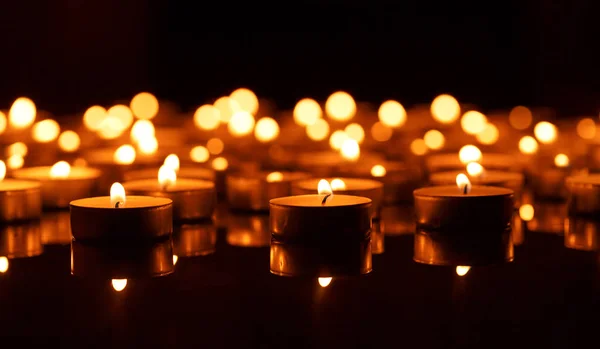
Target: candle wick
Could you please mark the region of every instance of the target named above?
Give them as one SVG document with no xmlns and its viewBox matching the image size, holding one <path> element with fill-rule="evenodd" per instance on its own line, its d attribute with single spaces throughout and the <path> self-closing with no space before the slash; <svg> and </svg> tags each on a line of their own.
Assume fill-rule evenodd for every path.
<svg viewBox="0 0 600 349">
<path fill-rule="evenodd" d="M 468 184 L 465 184 L 465 185 L 463 189 L 463 194 L 465 195 L 467 194 Z"/>
<path fill-rule="evenodd" d="M 322 205 L 325 205 L 327 200 L 331 195 L 332 194 L 326 194 L 322 201 Z"/>
<path fill-rule="evenodd" d="M 115 203 L 115 208 L 119 208 L 121 203 L 122 202 L 118 201 Z"/>
</svg>

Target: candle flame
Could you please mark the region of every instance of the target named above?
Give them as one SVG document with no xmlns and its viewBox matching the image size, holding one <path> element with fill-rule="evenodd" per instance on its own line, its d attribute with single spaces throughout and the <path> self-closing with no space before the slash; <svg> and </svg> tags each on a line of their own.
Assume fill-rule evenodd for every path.
<svg viewBox="0 0 600 349">
<path fill-rule="evenodd" d="M 340 151 L 340 152 L 343 158 L 350 161 L 356 161 L 359 159 L 360 155 L 360 147 L 357 141 L 353 139 L 349 138 L 343 141 Z"/>
<path fill-rule="evenodd" d="M 383 177 L 385 176 L 387 172 L 385 167 L 381 165 L 377 164 L 379 165 L 374 165 L 371 169 L 371 175 L 374 177 Z"/>
<path fill-rule="evenodd" d="M 175 154 L 171 154 L 167 156 L 164 161 L 164 166 L 166 166 L 172 169 L 173 171 L 178 172 L 178 171 L 180 168 L 180 161 L 177 155 Z"/>
<path fill-rule="evenodd" d="M 456 183 L 458 187 L 464 194 L 468 194 L 471 190 L 471 184 L 468 178 L 465 174 L 461 173 L 457 175 L 456 179 Z"/>
<path fill-rule="evenodd" d="M 472 177 L 478 177 L 482 175 L 484 170 L 483 166 L 480 164 L 476 162 L 471 162 L 467 164 L 466 169 L 467 173 Z"/>
<path fill-rule="evenodd" d="M 110 197 L 111 207 L 122 207 L 125 205 L 126 201 L 126 197 L 125 190 L 122 184 L 116 182 L 114 183 L 113 183 L 110 189 Z"/>
<path fill-rule="evenodd" d="M 482 154 L 480 150 L 476 146 L 472 145 L 465 145 L 460 149 L 459 153 L 459 157 L 460 161 L 464 164 L 466 164 L 470 162 L 478 162 L 482 159 Z"/>
<path fill-rule="evenodd" d="M 570 161 L 568 156 L 566 154 L 562 154 L 562 153 L 555 156 L 554 162 L 557 167 L 565 167 L 569 166 Z"/>
<path fill-rule="evenodd" d="M 521 153 L 526 154 L 533 154 L 537 152 L 538 148 L 538 143 L 535 138 L 534 138 L 530 136 L 523 136 L 519 141 L 518 146 Z"/>
<path fill-rule="evenodd" d="M 4 161 L 0 160 L 0 181 L 1 181 L 5 178 L 6 172 L 6 163 L 5 165 Z"/>
<path fill-rule="evenodd" d="M 65 161 L 59 161 L 52 166 L 50 170 L 50 178 L 61 179 L 68 178 L 71 170 L 71 166 Z"/>
<path fill-rule="evenodd" d="M 114 162 L 118 164 L 124 164 L 128 165 L 133 163 L 135 160 L 136 156 L 136 152 L 134 148 L 130 145 L 126 144 L 119 147 L 115 152 L 113 156 Z"/>
<path fill-rule="evenodd" d="M 120 292 L 122 291 L 126 288 L 128 279 L 112 279 L 112 286 L 115 291 Z"/>
<path fill-rule="evenodd" d="M 160 186 L 164 189 L 165 189 L 176 184 L 177 177 L 176 173 L 173 169 L 166 165 L 162 165 L 164 166 L 161 166 L 158 172 L 158 181 Z"/>
<path fill-rule="evenodd" d="M 462 276 L 466 275 L 469 271 L 471 267 L 469 266 L 457 266 L 456 269 L 456 274 L 460 276 Z"/>
<path fill-rule="evenodd" d="M 533 206 L 529 204 L 523 204 L 519 209 L 519 215 L 522 220 L 528 222 L 526 221 L 531 221 L 534 217 L 535 211 Z"/>
<path fill-rule="evenodd" d="M 266 181 L 270 183 L 273 182 L 279 182 L 283 180 L 283 174 L 280 172 L 272 172 L 268 174 L 266 178 Z"/>
<path fill-rule="evenodd" d="M 13 169 L 18 169 L 24 166 L 24 159 L 21 155 L 15 154 L 13 155 L 11 155 L 7 160 L 7 164 L 8 168 Z"/>
<path fill-rule="evenodd" d="M 332 277 L 319 277 L 318 280 L 319 285 L 324 288 L 329 286 L 333 279 Z"/>
<path fill-rule="evenodd" d="M 327 180 L 323 179 L 321 179 L 318 183 L 318 194 L 321 195 L 332 195 L 333 193 L 332 188 L 330 184 Z"/>
<path fill-rule="evenodd" d="M 7 257 L 3 256 L 1 256 L 0 259 L 0 273 L 5 273 L 9 268 L 9 261 Z"/>
<path fill-rule="evenodd" d="M 178 260 L 178 255 L 173 255 L 173 265 L 176 265 Z"/>
<path fill-rule="evenodd" d="M 212 162 L 212 167 L 217 171 L 224 171 L 228 168 L 229 164 L 226 158 L 222 157 L 216 157 Z"/>
<path fill-rule="evenodd" d="M 346 190 L 346 186 L 345 182 L 342 179 L 336 178 L 331 181 L 331 186 L 332 190 Z"/>
</svg>

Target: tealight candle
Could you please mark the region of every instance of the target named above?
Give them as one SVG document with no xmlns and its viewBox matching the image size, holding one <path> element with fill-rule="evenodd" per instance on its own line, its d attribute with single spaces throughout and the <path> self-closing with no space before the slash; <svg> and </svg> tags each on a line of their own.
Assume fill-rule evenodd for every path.
<svg viewBox="0 0 600 349">
<path fill-rule="evenodd" d="M 333 190 L 338 193 L 346 195 L 366 197 L 372 200 L 372 218 L 377 219 L 379 218 L 383 199 L 383 185 L 381 182 L 369 179 L 345 178 L 327 178 L 326 181 L 330 182 Z M 303 195 L 313 193 L 320 183 L 320 179 L 314 179 L 300 180 L 292 184 L 292 195 Z"/>
<path fill-rule="evenodd" d="M 255 172 L 257 173 L 245 174 L 240 173 L 228 175 L 226 179 L 227 197 L 230 209 L 239 210 L 260 211 L 269 209 L 269 200 L 279 197 L 290 196 L 291 192 L 292 182 L 300 179 L 309 178 L 308 174 L 300 172 Z"/>
<path fill-rule="evenodd" d="M 196 179 L 177 178 L 175 171 L 164 165 L 159 169 L 158 180 L 154 179 L 145 179 L 132 181 L 123 183 L 127 193 L 133 195 L 163 197 L 168 198 L 173 201 L 173 219 L 177 221 L 184 220 L 194 220 L 211 218 L 216 205 L 216 201 L 215 186 L 213 182 Z"/>
<path fill-rule="evenodd" d="M 0 226 L 0 256 L 5 256 L 11 259 L 16 258 L 24 258 L 37 256 L 43 253 L 43 247 L 41 238 L 39 221 L 30 221 L 19 224 L 4 225 Z"/>
<path fill-rule="evenodd" d="M 319 187 L 319 195 L 302 195 L 278 198 L 270 200 L 270 226 L 272 238 L 271 242 L 270 269 L 273 274 L 288 276 L 297 276 L 301 275 L 323 277 L 363 274 L 372 271 L 370 238 L 371 230 L 370 210 L 372 202 L 369 198 L 354 196 L 333 194 L 327 181 L 322 181 Z"/>
<path fill-rule="evenodd" d="M 208 255 L 215 252 L 217 237 L 217 233 L 215 225 L 210 222 L 186 224 L 175 226 L 173 237 L 174 254 L 180 257 L 188 257 Z"/>
<path fill-rule="evenodd" d="M 13 176 L 18 179 L 37 180 L 41 183 L 42 206 L 46 208 L 64 208 L 68 207 L 71 201 L 78 199 L 92 196 L 96 189 L 96 182 L 102 173 L 99 170 L 86 167 L 71 167 L 66 161 L 59 161 L 51 167 L 47 166 L 25 168 L 13 171 Z"/>
<path fill-rule="evenodd" d="M 585 175 L 571 176 L 566 178 L 566 185 L 569 193 L 567 202 L 568 214 L 571 216 L 584 216 L 597 217 L 600 213 L 600 174 L 591 174 L 589 175 Z"/>
<path fill-rule="evenodd" d="M 417 230 L 415 238 L 414 260 L 421 263 L 441 265 L 479 265 L 495 263 L 505 261 L 513 261 L 513 246 L 510 236 L 512 215 L 514 208 L 512 190 L 498 187 L 472 186 L 466 175 L 461 174 L 455 179 L 458 186 L 442 186 L 422 188 L 414 191 Z"/>
<path fill-rule="evenodd" d="M 4 162 L 0 160 L 0 222 L 10 222 L 34 219 L 40 218 L 41 212 L 41 195 L 40 186 L 39 182 L 21 180 L 5 179 L 6 171 L 6 167 Z"/>
<path fill-rule="evenodd" d="M 564 200 L 568 194 L 565 185 L 565 178 L 570 175 L 572 170 L 568 157 L 564 154 L 559 154 L 554 158 L 554 162 L 551 167 L 541 161 L 530 170 L 531 184 L 534 193 L 537 198 L 552 199 L 560 199 Z"/>
<path fill-rule="evenodd" d="M 591 220 L 586 218 L 576 217 L 573 216 L 566 219 L 565 224 L 565 232 L 564 241 L 565 247 L 578 250 L 589 251 L 594 251 L 598 250 L 600 231 L 600 223 L 596 220 Z"/>
<path fill-rule="evenodd" d="M 71 213 L 71 229 L 73 237 L 80 240 L 113 238 L 120 239 L 150 239 L 169 235 L 173 232 L 172 200 L 167 198 L 142 196 L 126 196 L 124 187 L 119 183 L 111 185 L 110 196 L 88 198 L 72 201 L 70 205 Z"/>
</svg>

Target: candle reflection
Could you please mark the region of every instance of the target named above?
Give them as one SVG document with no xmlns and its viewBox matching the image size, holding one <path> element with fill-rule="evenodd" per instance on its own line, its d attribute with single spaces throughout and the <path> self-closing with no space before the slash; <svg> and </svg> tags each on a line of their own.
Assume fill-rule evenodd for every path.
<svg viewBox="0 0 600 349">
<path fill-rule="evenodd" d="M 332 281 L 334 279 L 331 277 L 319 277 L 318 280 L 319 285 L 323 288 L 328 287 Z"/>
<path fill-rule="evenodd" d="M 8 271 L 9 267 L 9 262 L 8 258 L 4 256 L 0 256 L 0 273 L 5 273 Z"/>
<path fill-rule="evenodd" d="M 113 289 L 117 292 L 121 292 L 122 291 L 126 288 L 128 280 L 126 279 L 112 279 L 112 285 Z"/>
<path fill-rule="evenodd" d="M 459 276 L 463 276 L 467 274 L 471 268 L 470 266 L 456 266 L 456 274 Z"/>
</svg>

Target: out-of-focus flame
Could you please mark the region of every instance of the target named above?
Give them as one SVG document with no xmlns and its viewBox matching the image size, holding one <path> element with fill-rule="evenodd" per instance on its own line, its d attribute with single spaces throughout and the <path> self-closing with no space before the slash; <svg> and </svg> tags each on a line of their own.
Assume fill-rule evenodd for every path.
<svg viewBox="0 0 600 349">
<path fill-rule="evenodd" d="M 65 161 L 59 161 L 52 166 L 49 174 L 50 178 L 61 179 L 68 178 L 71 170 L 71 168 L 70 164 Z"/>
<path fill-rule="evenodd" d="M 447 94 L 443 94 L 436 97 L 432 102 L 430 109 L 432 115 L 435 120 L 441 123 L 445 124 L 449 124 L 454 122 L 458 119 L 461 110 L 458 101 L 452 96 Z"/>
<path fill-rule="evenodd" d="M 26 128 L 32 125 L 35 120 L 36 115 L 37 111 L 36 107 L 34 103 L 31 99 L 24 97 L 20 97 L 15 100 L 12 105 L 9 111 L 9 125 L 14 128 L 19 129 Z"/>
<path fill-rule="evenodd" d="M 265 143 L 275 140 L 279 136 L 280 130 L 279 126 L 276 120 L 272 118 L 268 117 L 263 117 L 257 121 L 254 131 L 255 138 L 259 141 Z"/>
<path fill-rule="evenodd" d="M 476 146 L 472 145 L 464 145 L 459 151 L 459 157 L 460 161 L 464 164 L 467 164 L 471 162 L 478 162 L 482 159 L 482 154 L 480 150 Z"/>
<path fill-rule="evenodd" d="M 331 186 L 332 190 L 346 190 L 346 185 L 344 181 L 342 179 L 338 178 L 334 178 L 331 182 Z"/>
<path fill-rule="evenodd" d="M 485 115 L 477 111 L 467 111 L 462 117 L 460 123 L 461 123 L 461 127 L 465 133 L 472 135 L 482 132 L 487 124 L 487 119 Z"/>
<path fill-rule="evenodd" d="M 330 95 L 327 100 L 325 105 L 325 109 L 328 116 L 333 119 L 339 121 L 347 121 L 353 118 L 356 113 L 356 104 L 352 96 L 346 92 L 342 91 L 338 91 Z"/>
<path fill-rule="evenodd" d="M 122 291 L 126 288 L 128 279 L 112 279 L 112 285 L 113 289 L 117 292 L 121 292 Z"/>
<path fill-rule="evenodd" d="M 213 169 L 217 171 L 225 171 L 228 167 L 229 164 L 228 163 L 227 159 L 223 157 L 218 157 L 214 159 L 213 158 L 212 165 Z"/>
<path fill-rule="evenodd" d="M 411 151 L 414 155 L 421 156 L 426 154 L 428 150 L 428 148 L 424 140 L 420 138 L 417 138 L 411 142 L 410 147 Z"/>
<path fill-rule="evenodd" d="M 156 153 L 158 149 L 158 142 L 156 138 L 154 137 L 148 137 L 140 140 L 137 145 L 137 149 L 141 152 L 140 153 L 148 155 Z"/>
<path fill-rule="evenodd" d="M 330 135 L 329 142 L 331 148 L 335 150 L 340 150 L 344 141 L 349 138 L 345 131 L 341 130 L 336 130 Z"/>
<path fill-rule="evenodd" d="M 164 189 L 165 189 L 176 184 L 177 178 L 176 172 L 170 167 L 166 165 L 164 165 L 159 168 L 158 175 L 158 181 L 160 186 Z"/>
<path fill-rule="evenodd" d="M 116 116 L 112 115 L 107 115 L 102 121 L 97 131 L 98 136 L 103 139 L 114 139 L 118 137 L 123 133 L 126 128 L 125 124 L 123 124 L 122 120 Z"/>
<path fill-rule="evenodd" d="M 465 174 L 461 173 L 457 175 L 456 179 L 456 183 L 458 187 L 463 194 L 467 194 L 470 193 L 471 189 L 471 183 L 467 176 Z"/>
<path fill-rule="evenodd" d="M 354 139 L 359 145 L 363 142 L 365 137 L 365 133 L 363 128 L 360 124 L 356 123 L 353 123 L 346 126 L 344 131 L 349 138 Z"/>
<path fill-rule="evenodd" d="M 110 201 L 111 207 L 115 207 L 116 208 L 125 206 L 126 202 L 126 197 L 125 190 L 122 184 L 116 182 L 111 185 L 110 192 Z"/>
<path fill-rule="evenodd" d="M 332 188 L 330 184 L 327 180 L 323 179 L 321 179 L 318 183 L 318 194 L 321 195 L 332 195 L 333 193 Z"/>
<path fill-rule="evenodd" d="M 1 134 L 6 130 L 7 124 L 7 119 L 4 113 L 0 111 L 0 134 Z"/>
<path fill-rule="evenodd" d="M 174 253 L 173 258 L 173 265 L 176 265 L 178 260 L 178 255 L 175 255 Z"/>
<path fill-rule="evenodd" d="M 83 122 L 86 128 L 91 131 L 98 131 L 100 128 L 102 123 L 106 117 L 107 113 L 106 109 L 97 105 L 95 105 L 88 108 L 84 114 L 83 118 Z"/>
<path fill-rule="evenodd" d="M 24 159 L 21 155 L 15 154 L 10 156 L 7 160 L 7 167 L 10 169 L 18 169 L 23 167 L 24 163 Z"/>
<path fill-rule="evenodd" d="M 319 104 L 315 100 L 308 98 L 304 98 L 297 102 L 293 112 L 293 116 L 295 123 L 301 126 L 307 126 L 313 124 L 322 117 L 322 110 Z"/>
<path fill-rule="evenodd" d="M 219 109 L 212 105 L 207 104 L 201 106 L 195 111 L 194 116 L 194 122 L 197 127 L 203 130 L 212 130 L 217 129 L 221 121 L 221 118 Z"/>
<path fill-rule="evenodd" d="M 228 123 L 234 113 L 242 110 L 239 104 L 234 100 L 227 96 L 225 96 L 217 99 L 213 105 L 219 111 L 220 123 Z"/>
<path fill-rule="evenodd" d="M 144 139 L 149 138 L 155 138 L 155 128 L 153 123 L 149 120 L 137 120 L 133 125 L 131 129 L 130 134 L 131 141 L 135 143 L 139 142 Z"/>
<path fill-rule="evenodd" d="M 4 161 L 0 160 L 0 182 L 4 180 L 6 173 L 6 163 L 5 165 Z"/>
<path fill-rule="evenodd" d="M 306 133 L 309 138 L 314 141 L 320 141 L 325 139 L 329 135 L 330 127 L 327 121 L 323 119 L 317 119 L 314 123 L 306 127 Z"/>
<path fill-rule="evenodd" d="M 392 128 L 400 128 L 405 124 L 406 120 L 406 112 L 404 107 L 398 102 L 394 100 L 383 101 L 378 110 L 378 117 L 381 123 L 386 126 Z"/>
<path fill-rule="evenodd" d="M 385 142 L 389 140 L 392 136 L 393 134 L 393 129 L 379 121 L 375 123 L 374 123 L 372 127 L 371 128 L 371 135 L 373 139 L 379 142 Z"/>
<path fill-rule="evenodd" d="M 113 156 L 113 159 L 115 163 L 120 164 L 132 164 L 135 160 L 136 156 L 136 152 L 134 148 L 130 145 L 125 144 L 119 147 L 115 152 Z"/>
<path fill-rule="evenodd" d="M 156 97 L 152 94 L 148 92 L 142 92 L 135 95 L 132 99 L 130 103 L 130 108 L 132 112 L 137 118 L 142 119 L 150 119 L 154 118 L 157 114 L 159 110 L 159 103 Z"/>
<path fill-rule="evenodd" d="M 476 162 L 467 163 L 466 170 L 470 177 L 478 177 L 482 175 L 484 171 L 484 169 L 482 165 Z"/>
<path fill-rule="evenodd" d="M 318 280 L 319 285 L 324 288 L 329 286 L 333 279 L 332 277 L 319 277 Z"/>
<path fill-rule="evenodd" d="M 131 109 L 125 105 L 119 104 L 113 106 L 106 111 L 109 116 L 115 117 L 119 119 L 122 125 L 122 131 L 129 128 L 133 123 L 134 118 Z"/>
<path fill-rule="evenodd" d="M 74 131 L 68 130 L 61 133 L 58 139 L 58 144 L 61 150 L 65 152 L 74 152 L 78 150 L 81 142 L 79 135 Z"/>
<path fill-rule="evenodd" d="M 22 157 L 26 156 L 28 152 L 28 148 L 26 144 L 22 142 L 15 142 L 7 147 L 6 151 L 6 155 L 9 157 L 13 155 L 18 155 Z"/>
<path fill-rule="evenodd" d="M 228 129 L 230 134 L 236 137 L 241 137 L 247 135 L 251 133 L 255 125 L 255 120 L 253 115 L 246 111 L 239 111 L 234 113 L 229 121 L 228 125 Z"/>
<path fill-rule="evenodd" d="M 266 181 L 270 183 L 273 182 L 281 182 L 283 179 L 283 174 L 280 172 L 272 172 L 268 174 L 266 178 Z"/>
<path fill-rule="evenodd" d="M 385 167 L 383 165 L 377 164 L 372 167 L 370 172 L 373 177 L 383 177 L 385 176 L 387 172 Z"/>
<path fill-rule="evenodd" d="M 537 152 L 538 148 L 538 144 L 535 138 L 534 138 L 530 136 L 525 136 L 520 139 L 518 146 L 520 151 L 524 154 L 533 154 Z"/>
<path fill-rule="evenodd" d="M 523 130 L 527 128 L 531 125 L 533 117 L 531 111 L 527 107 L 521 106 L 515 106 L 511 111 L 509 115 L 509 122 L 512 127 L 518 130 Z"/>
<path fill-rule="evenodd" d="M 579 121 L 576 128 L 577 133 L 581 138 L 589 140 L 595 138 L 597 129 L 596 124 L 594 120 L 590 118 L 584 118 Z"/>
<path fill-rule="evenodd" d="M 490 145 L 495 144 L 497 141 L 499 137 L 499 131 L 497 127 L 493 124 L 488 122 L 482 132 L 476 134 L 476 138 L 481 144 Z"/>
<path fill-rule="evenodd" d="M 429 149 L 436 150 L 442 149 L 445 143 L 445 138 L 443 134 L 439 131 L 437 130 L 430 130 L 425 133 L 423 139 L 425 143 L 425 144 Z"/>
<path fill-rule="evenodd" d="M 46 119 L 38 122 L 33 125 L 32 130 L 32 137 L 36 142 L 43 143 L 47 143 L 52 141 L 56 139 L 60 133 L 60 127 L 58 123 L 54 120 L 50 119 Z"/>
<path fill-rule="evenodd" d="M 353 139 L 346 139 L 343 143 L 341 148 L 340 151 L 343 158 L 350 161 L 356 161 L 359 159 L 360 155 L 360 146 L 359 146 L 357 141 Z"/>
<path fill-rule="evenodd" d="M 570 162 L 569 157 L 565 154 L 561 153 L 561 154 L 556 155 L 554 159 L 554 162 L 557 167 L 568 167 Z"/>
<path fill-rule="evenodd" d="M 534 134 L 536 138 L 540 143 L 547 144 L 553 143 L 556 140 L 558 132 L 556 126 L 551 123 L 546 121 L 543 121 L 536 124 L 534 128 Z"/>
<path fill-rule="evenodd" d="M 199 145 L 192 148 L 190 152 L 190 157 L 192 161 L 199 163 L 205 163 L 210 158 L 210 154 L 207 148 L 203 146 Z"/>
<path fill-rule="evenodd" d="M 4 273 L 8 271 L 9 267 L 9 262 L 8 258 L 4 256 L 0 256 L 0 273 Z"/>
<path fill-rule="evenodd" d="M 457 266 L 456 269 L 456 274 L 460 276 L 462 276 L 466 275 L 469 271 L 471 267 L 469 266 Z"/>
<path fill-rule="evenodd" d="M 257 97 L 254 92 L 246 88 L 239 88 L 232 92 L 229 97 L 233 100 L 237 102 L 241 109 L 255 116 L 259 108 L 259 102 Z"/>
<path fill-rule="evenodd" d="M 535 214 L 534 207 L 530 204 L 523 204 L 519 209 L 519 214 L 520 218 L 524 221 L 529 221 L 533 219 Z"/>
<path fill-rule="evenodd" d="M 180 167 L 180 162 L 179 157 L 175 154 L 170 154 L 165 158 L 164 163 L 165 166 L 170 168 L 174 171 L 176 172 L 179 171 Z"/>
<path fill-rule="evenodd" d="M 218 138 L 212 138 L 207 141 L 207 145 L 206 146 L 209 152 L 214 155 L 218 155 L 222 153 L 224 149 L 224 144 L 222 140 Z"/>
</svg>

